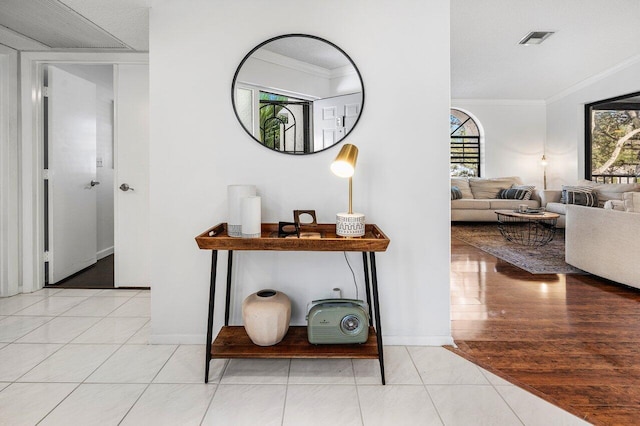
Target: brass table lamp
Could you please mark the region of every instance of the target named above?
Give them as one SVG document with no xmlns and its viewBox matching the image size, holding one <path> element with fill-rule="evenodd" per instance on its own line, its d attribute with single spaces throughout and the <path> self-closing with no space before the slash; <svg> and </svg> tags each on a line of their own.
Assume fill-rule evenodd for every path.
<svg viewBox="0 0 640 426">
<path fill-rule="evenodd" d="M 349 144 L 344 144 L 339 153 L 331 165 L 331 171 L 336 175 L 340 177 L 349 177 L 349 195 L 348 212 L 338 213 L 336 219 L 336 233 L 338 236 L 351 237 L 357 237 L 365 235 L 365 218 L 364 214 L 358 213 L 354 213 L 352 207 L 352 178 L 355 171 L 355 166 L 358 154 L 358 149 L 355 145 Z"/>
</svg>

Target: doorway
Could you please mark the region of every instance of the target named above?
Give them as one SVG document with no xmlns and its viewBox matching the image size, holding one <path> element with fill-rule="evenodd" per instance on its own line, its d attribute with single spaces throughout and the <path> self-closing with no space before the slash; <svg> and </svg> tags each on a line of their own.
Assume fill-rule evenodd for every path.
<svg viewBox="0 0 640 426">
<path fill-rule="evenodd" d="M 66 231 L 58 232 L 58 241 L 80 237 L 79 224 L 92 216 L 97 226 L 93 234 L 97 238 L 93 248 L 84 248 L 85 255 L 67 274 L 52 278 L 51 268 L 55 270 L 61 255 L 52 240 L 60 224 L 73 215 L 74 208 L 61 208 L 56 215 L 52 201 L 54 181 L 64 167 L 53 170 L 35 167 L 33 176 L 39 183 L 30 187 L 34 197 L 33 212 L 39 219 L 40 224 L 32 228 L 36 233 L 33 239 L 25 238 L 25 243 L 32 241 L 34 245 L 25 244 L 28 254 L 34 246 L 33 270 L 29 269 L 29 255 L 25 259 L 26 272 L 33 272 L 34 287 L 66 286 L 100 288 L 92 277 L 89 285 L 79 283 L 85 271 L 109 280 L 109 288 L 150 288 L 149 253 L 149 203 L 148 190 L 149 168 L 149 130 L 148 126 L 149 96 L 149 71 L 147 62 L 63 61 L 33 61 L 34 92 L 43 94 L 25 105 L 23 117 L 32 117 L 34 127 L 31 133 L 40 141 L 30 163 L 22 163 L 31 166 L 46 161 L 55 169 L 55 158 L 50 157 L 52 151 L 49 140 L 50 126 L 45 126 L 45 110 L 55 105 L 51 103 L 56 91 L 44 88 L 45 74 L 50 85 L 48 67 L 70 75 L 69 70 L 85 72 L 85 80 L 89 80 L 87 72 L 97 67 L 112 70 L 112 95 L 103 95 L 103 108 L 97 108 L 97 124 L 91 123 L 92 128 L 101 127 L 100 109 L 110 120 L 101 119 L 111 131 L 103 132 L 108 143 L 100 145 L 99 140 L 88 145 L 95 146 L 95 153 L 86 164 L 90 174 L 83 177 L 76 185 L 76 192 L 83 194 L 97 194 L 99 190 L 110 196 L 101 205 L 97 196 L 95 215 L 90 213 L 90 208 L 84 207 L 77 209 L 76 220 L 66 220 L 72 224 Z M 66 194 L 71 187 L 62 185 L 62 193 Z M 65 158 L 69 155 L 58 153 L 58 158 Z M 53 222 L 46 218 L 53 214 Z M 92 255 L 95 260 L 86 263 Z M 98 240 L 103 241 L 98 249 Z M 48 253 L 45 247 L 54 251 Z M 100 86 L 97 90 L 100 99 Z M 52 115 L 46 111 L 47 118 Z M 97 273 L 96 268 L 103 272 Z"/>
<path fill-rule="evenodd" d="M 149 80 L 148 53 L 132 52 L 58 52 L 50 51 L 28 52 L 24 51 L 19 56 L 19 127 L 22 143 L 19 150 L 20 178 L 19 184 L 21 217 L 19 235 L 21 265 L 20 274 L 22 278 L 20 292 L 29 293 L 44 287 L 44 220 L 43 137 L 43 76 L 45 65 L 55 63 L 78 64 L 108 64 L 114 66 L 114 186 L 128 183 L 135 191 L 117 193 L 131 195 L 125 199 L 114 194 L 114 273 L 115 287 L 150 287 L 149 276 L 149 244 L 148 175 L 149 137 L 148 120 L 149 98 Z M 118 165 L 119 151 L 125 157 L 131 149 L 141 153 L 132 155 L 132 161 L 142 160 L 134 171 L 124 169 Z M 130 221 L 128 227 L 135 229 L 135 233 L 119 231 L 119 223 Z M 127 248 L 126 252 L 118 262 L 118 247 Z M 127 267 L 134 269 L 141 276 L 133 277 Z M 134 209 L 136 214 L 130 214 L 128 209 Z M 124 260 L 124 269 L 118 266 Z M 135 257 L 128 258 L 132 251 Z"/>
<path fill-rule="evenodd" d="M 77 64 L 55 63 L 44 66 L 43 81 L 44 94 L 43 111 L 44 148 L 43 152 L 44 176 L 44 245 L 45 255 L 44 274 L 46 286 L 82 288 L 114 288 L 114 90 L 114 64 Z"/>
</svg>

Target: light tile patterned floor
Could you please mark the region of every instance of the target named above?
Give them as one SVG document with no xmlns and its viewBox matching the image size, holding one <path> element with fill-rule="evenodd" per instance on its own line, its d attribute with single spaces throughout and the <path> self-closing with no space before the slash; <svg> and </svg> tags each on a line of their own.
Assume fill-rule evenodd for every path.
<svg viewBox="0 0 640 426">
<path fill-rule="evenodd" d="M 374 360 L 212 360 L 209 385 L 201 382 L 204 372 L 204 345 L 149 345 L 150 291 L 117 290 L 44 289 L 39 292 L 0 299 L 0 424 L 15 425 L 234 425 L 501 425 L 576 425 L 587 424 L 574 416 L 507 382 L 443 348 L 385 346 L 386 387 L 380 384 L 378 363 Z"/>
</svg>

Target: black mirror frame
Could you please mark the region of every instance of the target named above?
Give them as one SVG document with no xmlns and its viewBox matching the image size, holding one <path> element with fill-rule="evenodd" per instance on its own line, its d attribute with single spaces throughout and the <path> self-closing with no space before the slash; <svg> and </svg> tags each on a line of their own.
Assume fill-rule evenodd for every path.
<svg viewBox="0 0 640 426">
<path fill-rule="evenodd" d="M 356 127 L 362 115 L 365 103 L 365 90 L 363 78 L 358 68 L 352 59 L 345 51 L 335 44 L 323 38 L 313 35 L 297 33 L 291 33 L 273 37 L 257 45 L 246 54 L 238 66 L 234 74 L 231 86 L 231 101 L 234 114 L 243 130 L 255 141 L 262 146 L 270 151 L 285 154 L 296 156 L 311 155 L 325 151 L 341 144 Z M 351 131 L 345 135 L 342 139 L 330 146 L 321 150 L 308 153 L 298 153 L 283 151 L 277 151 L 266 146 L 253 135 L 243 124 L 237 112 L 235 101 L 235 87 L 237 78 L 240 71 L 245 62 L 250 58 L 252 54 L 265 45 L 276 40 L 290 37 L 302 37 L 309 38 L 324 42 L 336 49 L 345 56 L 354 68 L 358 76 L 362 90 L 362 98 L 361 109 Z"/>
</svg>

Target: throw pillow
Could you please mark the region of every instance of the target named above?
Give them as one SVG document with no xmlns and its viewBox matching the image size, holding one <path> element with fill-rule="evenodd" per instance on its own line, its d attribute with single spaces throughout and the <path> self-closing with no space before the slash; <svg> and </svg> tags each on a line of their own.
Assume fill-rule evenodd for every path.
<svg viewBox="0 0 640 426">
<path fill-rule="evenodd" d="M 504 178 L 469 178 L 469 183 L 474 199 L 496 199 L 500 190 L 509 188 L 513 185 L 522 183 L 519 179 L 508 177 Z"/>
<path fill-rule="evenodd" d="M 451 177 L 451 182 L 450 186 L 455 186 L 460 189 L 462 194 L 462 198 L 467 199 L 474 199 L 473 194 L 469 185 L 469 179 L 465 177 Z"/>
<path fill-rule="evenodd" d="M 510 188 L 515 189 L 521 189 L 527 191 L 526 195 L 525 193 L 525 198 L 522 198 L 522 200 L 530 200 L 532 195 L 535 188 L 535 186 L 531 185 L 517 185 L 515 184 Z"/>
<path fill-rule="evenodd" d="M 636 183 L 610 184 L 598 183 L 584 179 L 582 179 L 577 181 L 577 185 L 591 187 L 598 199 L 598 207 L 603 207 L 606 201 L 611 200 L 622 200 L 623 193 L 633 191 L 640 191 L 640 185 Z"/>
<path fill-rule="evenodd" d="M 598 201 L 596 193 L 594 193 L 591 187 L 581 186 L 563 186 L 562 189 L 561 202 L 564 204 L 570 204 L 581 205 L 590 207 L 594 207 L 598 206 Z"/>
<path fill-rule="evenodd" d="M 497 198 L 500 199 L 507 199 L 526 200 L 530 199 L 531 192 L 524 189 L 512 188 L 507 189 L 503 189 L 499 191 Z"/>
<path fill-rule="evenodd" d="M 463 198 L 462 197 L 462 193 L 460 189 L 456 186 L 451 186 L 451 200 L 455 200 Z"/>
</svg>

